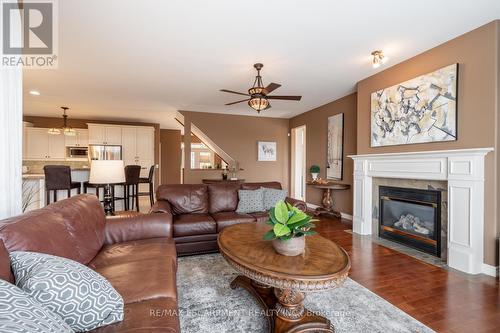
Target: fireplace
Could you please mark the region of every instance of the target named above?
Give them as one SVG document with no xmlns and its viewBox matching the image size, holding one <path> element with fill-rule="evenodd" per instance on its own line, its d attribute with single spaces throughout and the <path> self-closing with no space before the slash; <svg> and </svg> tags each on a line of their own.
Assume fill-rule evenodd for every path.
<svg viewBox="0 0 500 333">
<path fill-rule="evenodd" d="M 441 192 L 436 190 L 429 190 L 383 186 L 379 186 L 380 207 L 379 214 L 379 236 L 417 249 L 441 258 Z"/>
</svg>

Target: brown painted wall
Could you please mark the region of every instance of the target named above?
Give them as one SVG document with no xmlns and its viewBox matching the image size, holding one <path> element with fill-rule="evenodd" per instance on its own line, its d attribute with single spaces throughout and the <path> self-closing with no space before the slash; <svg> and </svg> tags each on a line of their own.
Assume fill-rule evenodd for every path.
<svg viewBox="0 0 500 333">
<path fill-rule="evenodd" d="M 161 172 L 161 184 L 179 184 L 181 180 L 181 130 L 161 129 L 160 133 L 161 153 L 160 174 Z"/>
<path fill-rule="evenodd" d="M 357 135 L 356 131 L 357 121 L 357 94 L 355 93 L 349 95 L 315 109 L 299 115 L 290 119 L 290 129 L 300 126 L 306 125 L 306 166 L 307 171 L 311 165 L 319 165 L 321 170 L 320 177 L 326 179 L 327 142 L 328 122 L 328 117 L 340 113 L 344 113 L 344 147 L 343 152 L 344 160 L 343 180 L 338 182 L 352 185 L 353 175 L 353 161 L 346 156 L 356 154 L 356 147 Z M 350 190 L 334 192 L 334 197 L 336 209 L 344 213 L 352 214 L 352 187 Z M 306 202 L 320 206 L 322 197 L 322 191 L 307 185 L 306 192 Z"/>
<path fill-rule="evenodd" d="M 280 181 L 284 188 L 288 188 L 288 171 L 289 161 L 288 156 L 289 146 L 288 137 L 289 123 L 288 119 L 231 115 L 183 111 L 186 132 L 191 122 L 202 131 L 223 150 L 238 162 L 240 167 L 244 169 L 237 174 L 238 178 L 243 178 L 247 181 Z M 257 141 L 277 141 L 277 162 L 257 162 Z M 194 170 L 184 169 L 185 183 L 200 183 L 203 178 L 221 178 L 221 170 Z M 186 167 L 190 165 L 189 155 L 186 148 L 185 163 Z M 186 147 L 190 146 L 184 141 Z M 185 140 L 190 137 L 185 135 Z"/>
<path fill-rule="evenodd" d="M 497 110 L 496 102 L 498 94 L 497 78 L 498 74 L 496 67 L 498 63 L 497 43 L 498 39 L 498 20 L 456 38 L 363 80 L 358 83 L 357 154 L 363 154 L 439 150 L 486 147 L 498 147 L 496 138 L 497 124 L 496 114 Z M 453 63 L 459 63 L 458 96 L 458 140 L 453 142 L 419 144 L 372 148 L 370 146 L 370 96 L 372 92 L 382 89 L 443 67 Z M 496 189 L 496 152 L 488 154 L 486 159 L 485 210 L 485 263 L 492 265 L 498 265 L 496 240 L 497 236 Z"/>
<path fill-rule="evenodd" d="M 87 123 L 112 124 L 119 125 L 142 126 L 151 126 L 155 128 L 155 147 L 154 151 L 155 159 L 154 163 L 159 165 L 160 147 L 160 125 L 157 123 L 126 122 L 122 121 L 113 121 L 103 120 L 95 121 L 88 119 L 78 119 L 68 118 L 68 125 L 75 128 L 80 128 L 84 129 L 88 128 Z M 50 117 L 28 116 L 24 116 L 22 121 L 30 122 L 36 127 L 46 128 L 57 127 L 63 126 L 63 121 L 62 117 Z M 159 174 L 157 171 L 155 174 L 155 184 L 159 184 Z"/>
</svg>

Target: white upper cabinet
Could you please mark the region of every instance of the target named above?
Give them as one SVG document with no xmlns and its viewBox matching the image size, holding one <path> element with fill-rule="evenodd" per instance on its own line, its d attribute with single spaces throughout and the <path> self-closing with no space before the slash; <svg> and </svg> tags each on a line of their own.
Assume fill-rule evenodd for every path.
<svg viewBox="0 0 500 333">
<path fill-rule="evenodd" d="M 73 136 L 66 136 L 65 139 L 65 143 L 66 147 L 88 147 L 89 140 L 88 137 L 88 130 L 86 129 L 75 129 L 77 135 Z"/>
<path fill-rule="evenodd" d="M 133 127 L 123 127 L 122 130 L 122 152 L 123 156 L 122 157 L 126 165 L 136 164 L 137 156 L 136 142 L 137 140 L 136 136 L 137 134 L 137 129 Z"/>
<path fill-rule="evenodd" d="M 92 124 L 88 124 L 88 128 L 89 144 L 110 145 L 122 145 L 122 129 L 120 126 L 112 125 Z"/>
<path fill-rule="evenodd" d="M 48 134 L 48 128 L 26 128 L 25 130 L 26 146 L 25 144 L 26 149 L 24 159 L 65 159 L 65 137 L 63 134 L 55 135 Z"/>
<path fill-rule="evenodd" d="M 147 177 L 150 168 L 154 163 L 154 128 L 146 127 L 135 127 L 130 126 L 122 128 L 122 148 L 123 158 L 125 165 L 141 165 L 141 177 Z"/>
<path fill-rule="evenodd" d="M 151 161 L 154 160 L 154 129 L 150 128 L 137 128 L 136 145 L 137 157 L 141 160 L 147 160 Z"/>
<path fill-rule="evenodd" d="M 65 159 L 66 155 L 65 136 L 64 134 L 54 135 L 48 134 L 49 137 L 48 156 L 49 159 Z"/>
<path fill-rule="evenodd" d="M 25 128 L 25 137 L 26 141 L 25 146 L 25 150 L 26 152 L 24 158 L 27 159 L 44 159 L 48 158 L 49 136 L 46 129 L 42 128 Z"/>
</svg>

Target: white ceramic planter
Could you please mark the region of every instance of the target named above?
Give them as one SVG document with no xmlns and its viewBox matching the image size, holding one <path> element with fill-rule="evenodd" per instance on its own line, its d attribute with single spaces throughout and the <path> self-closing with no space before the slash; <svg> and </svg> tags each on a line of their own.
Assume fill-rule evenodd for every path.
<svg viewBox="0 0 500 333">
<path fill-rule="evenodd" d="M 313 180 L 317 180 L 319 173 L 311 173 L 312 178 Z"/>
<path fill-rule="evenodd" d="M 286 256 L 295 256 L 299 255 L 303 253 L 305 249 L 305 237 L 304 236 L 300 237 L 292 238 L 286 241 L 282 240 L 276 239 L 272 241 L 273 246 L 277 253 Z"/>
</svg>

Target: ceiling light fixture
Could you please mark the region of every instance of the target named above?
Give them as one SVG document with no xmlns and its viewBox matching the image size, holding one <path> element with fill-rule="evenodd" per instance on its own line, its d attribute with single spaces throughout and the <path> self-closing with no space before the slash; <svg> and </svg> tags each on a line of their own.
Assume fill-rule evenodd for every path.
<svg viewBox="0 0 500 333">
<path fill-rule="evenodd" d="M 62 133 L 67 136 L 74 136 L 76 135 L 76 131 L 74 129 L 67 125 L 67 117 L 68 119 L 67 113 L 68 107 L 62 106 L 61 108 L 63 111 L 63 126 L 62 128 L 58 128 L 54 127 L 49 129 L 48 133 L 52 135 L 58 135 Z"/>
<path fill-rule="evenodd" d="M 372 64 L 373 68 L 377 68 L 384 64 L 388 61 L 388 57 L 387 57 L 384 55 L 382 50 L 375 50 L 377 51 L 373 51 L 371 54 L 373 57 Z"/>
<path fill-rule="evenodd" d="M 253 87 L 248 90 L 249 95 L 251 95 L 251 99 L 248 101 L 248 105 L 259 113 L 265 109 L 269 106 L 269 102 L 266 97 L 264 93 L 264 88 L 261 75 L 260 76 L 260 71 L 264 64 L 258 63 L 253 66 L 257 71 L 257 75 L 254 81 Z"/>
<path fill-rule="evenodd" d="M 30 89 L 29 94 L 36 96 L 40 96 L 41 95 L 39 91 L 35 90 L 31 90 Z"/>
</svg>

